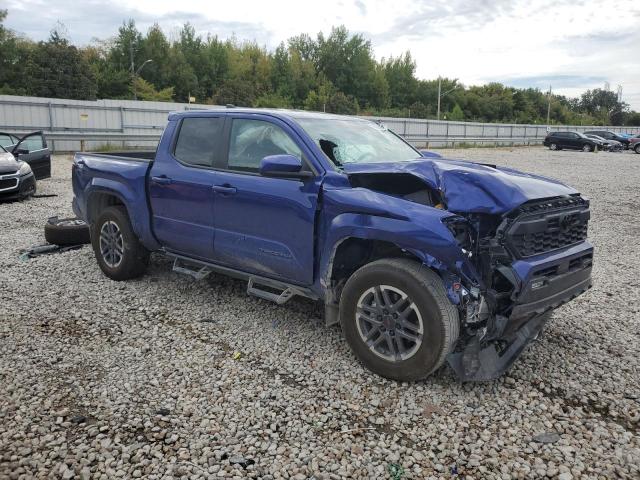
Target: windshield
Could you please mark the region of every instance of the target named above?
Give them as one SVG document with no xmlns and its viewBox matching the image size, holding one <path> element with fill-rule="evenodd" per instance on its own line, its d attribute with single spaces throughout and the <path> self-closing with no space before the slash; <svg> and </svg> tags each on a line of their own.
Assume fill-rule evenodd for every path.
<svg viewBox="0 0 640 480">
<path fill-rule="evenodd" d="M 374 122 L 355 119 L 329 118 L 296 118 L 296 120 L 307 133 L 319 146 L 328 158 L 338 167 L 350 163 L 364 163 L 397 162 L 412 160 L 422 157 L 418 152 L 396 135 L 385 127 Z"/>
</svg>

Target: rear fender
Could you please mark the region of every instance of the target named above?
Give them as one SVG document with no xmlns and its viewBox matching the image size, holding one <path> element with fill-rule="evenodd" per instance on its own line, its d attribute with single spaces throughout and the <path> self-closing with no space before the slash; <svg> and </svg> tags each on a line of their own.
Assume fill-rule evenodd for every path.
<svg viewBox="0 0 640 480">
<path fill-rule="evenodd" d="M 85 198 L 87 199 L 85 215 L 85 220 L 90 224 L 95 222 L 97 215 L 92 213 L 91 205 L 95 203 L 103 195 L 109 195 L 116 198 L 126 208 L 133 230 L 146 248 L 150 250 L 156 250 L 161 247 L 151 232 L 151 220 L 147 206 L 146 192 L 144 188 L 141 189 L 133 188 L 124 183 L 106 178 L 95 178 L 95 176 L 85 190 Z"/>
</svg>

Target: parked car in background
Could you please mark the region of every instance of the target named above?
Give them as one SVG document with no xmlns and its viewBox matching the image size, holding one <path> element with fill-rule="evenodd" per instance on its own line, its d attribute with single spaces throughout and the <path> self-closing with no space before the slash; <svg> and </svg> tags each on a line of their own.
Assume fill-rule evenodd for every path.
<svg viewBox="0 0 640 480">
<path fill-rule="evenodd" d="M 599 136 L 607 140 L 615 140 L 622 143 L 624 149 L 629 149 L 629 139 L 622 135 L 611 131 L 601 130 L 593 130 L 591 131 L 587 131 L 583 133 L 586 135 L 590 134 Z"/>
<path fill-rule="evenodd" d="M 308 112 L 234 109 L 171 113 L 156 152 L 121 153 L 113 155 L 76 153 L 72 173 L 74 213 L 89 224 L 97 263 L 107 277 L 124 281 L 145 273 L 152 250 L 174 258 L 174 270 L 201 278 L 212 271 L 248 279 L 247 293 L 282 304 L 296 294 L 323 301 L 327 325 L 338 323 L 356 356 L 372 371 L 389 378 L 408 381 L 425 378 L 447 360 L 462 380 L 487 380 L 501 375 L 540 332 L 552 311 L 590 288 L 593 248 L 587 240 L 589 204 L 576 190 L 558 181 L 504 167 L 426 157 L 382 125 L 358 118 Z"/>
<path fill-rule="evenodd" d="M 572 149 L 585 151 L 586 152 L 591 152 L 596 150 L 596 148 L 602 148 L 601 142 L 592 139 L 579 132 L 551 132 L 544 138 L 543 145 L 548 147 L 552 150 Z"/>
<path fill-rule="evenodd" d="M 4 147 L 0 145 L 0 200 L 10 200 L 24 198 L 34 194 L 36 190 L 36 179 L 29 165 L 25 162 L 16 159 L 13 154 L 7 151 Z"/>
<path fill-rule="evenodd" d="M 590 134 L 586 134 L 587 137 L 593 139 L 601 144 L 601 149 L 608 151 L 622 151 L 623 147 L 622 143 L 615 140 L 608 140 L 601 137 L 597 135 Z"/>
<path fill-rule="evenodd" d="M 640 154 L 640 135 L 635 136 L 629 139 L 630 141 L 629 148 L 635 151 L 635 153 L 636 153 Z"/>
<path fill-rule="evenodd" d="M 0 132 L 0 146 L 13 155 L 16 160 L 22 161 L 28 164 L 33 172 L 36 180 L 45 179 L 51 177 L 51 155 L 43 131 L 37 131 L 21 136 L 4 132 Z"/>
</svg>

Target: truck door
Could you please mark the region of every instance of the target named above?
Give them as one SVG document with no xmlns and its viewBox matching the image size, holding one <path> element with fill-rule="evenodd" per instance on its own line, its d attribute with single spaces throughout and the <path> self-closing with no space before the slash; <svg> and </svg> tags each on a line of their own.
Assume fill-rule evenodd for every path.
<svg viewBox="0 0 640 480">
<path fill-rule="evenodd" d="M 149 197 L 152 213 L 152 225 L 155 236 L 166 249 L 177 253 L 206 260 L 212 260 L 214 236 L 213 211 L 214 196 L 212 186 L 217 183 L 217 173 L 213 168 L 223 154 L 222 135 L 224 123 L 224 116 L 203 116 L 184 116 L 178 125 L 173 126 L 175 133 L 169 148 L 158 148 L 158 155 L 151 168 L 149 182 Z M 171 134 L 170 127 L 165 134 Z"/>
<path fill-rule="evenodd" d="M 259 173 L 260 161 L 266 156 L 278 154 L 290 154 L 302 159 L 308 169 L 313 170 L 308 160 L 311 154 L 295 132 L 283 121 L 267 115 L 249 115 L 235 114 L 228 120 L 227 127 L 229 143 L 226 161 L 217 179 L 214 206 L 214 218 L 216 233 L 214 244 L 214 252 L 217 262 L 234 268 L 301 285 L 310 285 L 313 281 L 314 249 L 314 228 L 320 180 L 318 175 L 303 179 L 263 177 Z"/>
</svg>

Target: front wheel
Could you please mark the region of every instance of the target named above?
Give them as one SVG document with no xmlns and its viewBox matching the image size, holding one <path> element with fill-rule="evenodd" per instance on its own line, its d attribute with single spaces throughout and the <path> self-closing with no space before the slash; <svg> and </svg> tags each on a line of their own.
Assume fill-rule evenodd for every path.
<svg viewBox="0 0 640 480">
<path fill-rule="evenodd" d="M 635 153 L 640 154 L 640 142 L 636 144 L 634 148 Z"/>
<path fill-rule="evenodd" d="M 459 330 L 459 317 L 456 309 L 449 300 L 440 277 L 424 265 L 408 259 L 382 259 L 363 266 L 350 277 L 343 290 L 340 302 L 340 321 L 344 335 L 352 350 L 365 367 L 386 378 L 402 381 L 414 381 L 427 377 L 441 366 L 457 341 Z"/>
<path fill-rule="evenodd" d="M 557 144 L 556 143 L 552 143 L 549 145 L 549 149 L 553 151 L 554 151 L 559 149 Z"/>
<path fill-rule="evenodd" d="M 120 206 L 113 206 L 105 209 L 99 216 L 96 222 L 92 225 L 91 242 L 98 264 L 105 275 L 114 280 L 125 280 L 138 277 L 145 273 L 149 260 L 149 252 L 141 243 L 133 231 L 125 208 Z"/>
<path fill-rule="evenodd" d="M 584 144 L 582 148 L 583 152 L 589 152 L 593 151 L 593 147 L 588 144 Z"/>
</svg>

